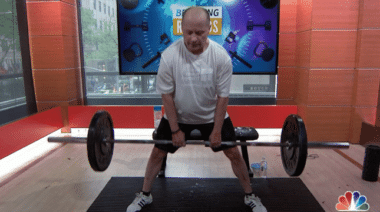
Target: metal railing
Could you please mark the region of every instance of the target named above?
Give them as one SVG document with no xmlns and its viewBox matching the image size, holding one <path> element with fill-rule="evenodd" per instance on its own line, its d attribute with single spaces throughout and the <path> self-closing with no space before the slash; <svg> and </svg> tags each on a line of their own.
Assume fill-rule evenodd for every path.
<svg viewBox="0 0 380 212">
<path fill-rule="evenodd" d="M 23 77 L 23 74 L 21 73 L 17 73 L 19 74 L 12 74 L 0 75 L 0 80 L 7 79 L 16 78 Z"/>
<path fill-rule="evenodd" d="M 12 74 L 0 75 L 0 86 L 1 92 L 0 111 L 2 111 L 25 104 L 26 104 L 26 98 L 24 92 L 24 86 L 16 83 L 18 82 L 16 81 L 11 81 L 23 77 L 23 74 L 19 73 L 20 74 Z M 9 88 L 5 86 L 10 86 L 10 88 Z M 11 82 L 6 82 L 10 80 Z"/>
<path fill-rule="evenodd" d="M 20 97 L 18 98 L 17 98 L 5 101 L 0 102 L 0 111 L 2 111 L 10 109 L 18 106 L 25 105 L 26 103 L 26 97 Z"/>
</svg>

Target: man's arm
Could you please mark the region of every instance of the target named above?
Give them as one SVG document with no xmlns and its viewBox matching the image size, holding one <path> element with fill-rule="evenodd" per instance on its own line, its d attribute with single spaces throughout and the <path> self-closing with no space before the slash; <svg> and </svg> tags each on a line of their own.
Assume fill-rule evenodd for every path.
<svg viewBox="0 0 380 212">
<path fill-rule="evenodd" d="M 229 98 L 227 97 L 219 97 L 218 95 L 217 100 L 217 102 L 216 107 L 214 119 L 215 124 L 214 125 L 214 131 L 221 132 L 222 127 L 225 117 L 227 109 Z"/>
<path fill-rule="evenodd" d="M 186 145 L 185 140 L 185 136 L 183 132 L 181 131 L 177 131 L 179 130 L 177 114 L 174 102 L 174 92 L 167 94 L 162 94 L 162 99 L 165 110 L 165 113 L 168 119 L 170 126 L 172 132 L 177 132 L 173 134 L 172 135 L 172 141 L 174 146 L 184 146 Z"/>
<path fill-rule="evenodd" d="M 217 100 L 216 108 L 214 118 L 214 127 L 209 139 L 211 144 L 211 147 L 217 147 L 221 145 L 221 134 L 222 128 L 224 121 L 227 109 L 229 98 L 227 97 L 219 97 L 218 95 Z"/>
<path fill-rule="evenodd" d="M 166 115 L 168 119 L 172 133 L 174 131 L 176 131 L 179 129 L 177 115 L 175 106 L 174 101 L 174 93 L 170 93 L 168 94 L 162 94 L 162 99 L 165 110 Z"/>
</svg>

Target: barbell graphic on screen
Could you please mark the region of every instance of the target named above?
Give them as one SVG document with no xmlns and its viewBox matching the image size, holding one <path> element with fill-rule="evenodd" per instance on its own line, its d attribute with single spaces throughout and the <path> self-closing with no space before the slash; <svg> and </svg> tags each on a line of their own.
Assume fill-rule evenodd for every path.
<svg viewBox="0 0 380 212">
<path fill-rule="evenodd" d="M 147 67 L 159 58 L 161 57 L 161 52 L 158 51 L 154 57 L 153 57 L 142 66 L 143 70 L 144 69 Z M 167 34 L 165 33 L 163 33 L 160 37 L 160 44 L 162 44 L 164 42 L 165 45 L 168 45 L 171 41 Z"/>
</svg>

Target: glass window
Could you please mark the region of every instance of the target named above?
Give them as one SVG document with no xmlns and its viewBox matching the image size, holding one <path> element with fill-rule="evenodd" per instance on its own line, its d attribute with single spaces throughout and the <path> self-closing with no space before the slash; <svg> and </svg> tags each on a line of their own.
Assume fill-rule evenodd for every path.
<svg viewBox="0 0 380 212">
<path fill-rule="evenodd" d="M 94 8 L 96 11 L 96 0 L 94 0 L 93 3 Z"/>
<path fill-rule="evenodd" d="M 99 10 L 101 13 L 101 2 L 99 0 Z"/>
<path fill-rule="evenodd" d="M 26 103 L 23 75 L 21 52 L 20 47 L 20 41 L 18 29 L 16 4 L 14 0 L 5 0 L 0 2 L 0 112 L 5 111 L 16 106 L 25 105 Z M 4 117 L 0 117 L 1 120 Z"/>
<path fill-rule="evenodd" d="M 106 14 L 106 10 L 107 10 L 106 4 L 104 4 L 104 14 Z"/>
<path fill-rule="evenodd" d="M 91 98 L 161 98 L 155 91 L 156 75 L 119 75 L 118 41 L 116 13 L 114 16 L 116 5 L 116 0 L 109 1 L 113 15 L 109 19 L 105 19 L 95 14 L 92 8 L 86 8 L 84 4 L 81 9 L 82 31 L 83 38 L 84 64 L 86 80 L 87 98 L 90 105 L 91 103 Z M 233 75 L 232 81 L 230 98 L 275 98 L 276 94 L 276 75 Z M 100 20 L 100 29 L 97 30 L 94 26 Z M 105 29 L 111 29 L 102 31 L 102 21 Z"/>
</svg>

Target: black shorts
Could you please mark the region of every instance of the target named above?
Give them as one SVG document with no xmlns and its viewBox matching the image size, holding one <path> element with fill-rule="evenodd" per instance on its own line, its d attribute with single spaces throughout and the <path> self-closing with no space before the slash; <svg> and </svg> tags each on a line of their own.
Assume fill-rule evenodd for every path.
<svg viewBox="0 0 380 212">
<path fill-rule="evenodd" d="M 195 129 L 199 130 L 202 136 L 201 140 L 208 141 L 214 126 L 214 123 L 202 124 L 184 124 L 178 123 L 179 127 L 185 134 L 185 140 L 189 140 L 190 134 Z M 221 137 L 222 141 L 231 141 L 236 142 L 234 127 L 230 118 L 228 116 L 224 121 L 222 128 Z M 168 119 L 162 118 L 159 125 L 157 129 L 157 140 L 172 140 L 172 135 L 170 125 Z M 180 147 L 176 147 L 171 144 L 155 144 L 155 148 L 156 147 L 167 152 L 173 153 Z M 212 148 L 213 151 L 216 152 L 234 147 L 235 146 L 231 146 L 222 145 L 217 148 Z"/>
</svg>

